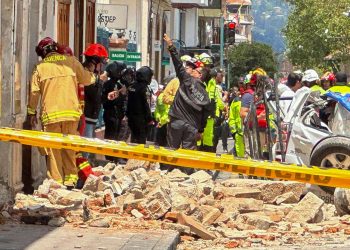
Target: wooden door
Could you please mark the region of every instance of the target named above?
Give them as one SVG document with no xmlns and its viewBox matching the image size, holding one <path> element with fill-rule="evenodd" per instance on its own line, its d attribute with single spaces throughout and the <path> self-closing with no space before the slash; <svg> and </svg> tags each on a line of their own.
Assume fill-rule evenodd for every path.
<svg viewBox="0 0 350 250">
<path fill-rule="evenodd" d="M 70 7 L 71 1 L 69 0 L 59 0 L 58 2 L 58 6 L 57 35 L 57 42 L 64 45 L 69 46 L 69 25 L 70 11 Z"/>
<path fill-rule="evenodd" d="M 84 0 L 75 0 L 74 11 L 75 15 L 74 20 L 75 25 L 74 26 L 74 55 L 81 61 L 82 61 L 83 45 L 83 31 L 84 25 L 83 27 L 84 9 Z"/>
<path fill-rule="evenodd" d="M 87 0 L 86 3 L 86 16 L 85 41 L 85 47 L 86 47 L 90 44 L 95 42 L 95 0 Z"/>
</svg>

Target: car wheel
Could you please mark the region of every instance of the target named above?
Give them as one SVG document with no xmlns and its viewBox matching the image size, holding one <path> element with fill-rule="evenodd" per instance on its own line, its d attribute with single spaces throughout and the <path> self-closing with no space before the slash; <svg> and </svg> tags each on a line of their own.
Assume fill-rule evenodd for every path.
<svg viewBox="0 0 350 250">
<path fill-rule="evenodd" d="M 310 161 L 310 165 L 314 166 L 318 166 L 326 169 L 333 168 L 337 169 L 350 170 L 350 138 L 342 137 L 332 137 L 324 140 L 319 143 L 314 149 L 311 155 Z M 335 188 L 332 187 L 320 186 L 323 190 L 329 193 L 334 193 Z"/>
</svg>

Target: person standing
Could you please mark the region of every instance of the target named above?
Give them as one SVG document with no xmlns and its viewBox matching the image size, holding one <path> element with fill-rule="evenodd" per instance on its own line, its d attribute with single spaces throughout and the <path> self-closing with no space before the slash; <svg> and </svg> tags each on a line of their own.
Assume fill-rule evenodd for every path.
<svg viewBox="0 0 350 250">
<path fill-rule="evenodd" d="M 221 98 L 221 93 L 219 90 L 216 80 L 218 73 L 214 68 L 211 72 L 211 78 L 205 83 L 208 94 L 212 107 L 211 107 L 213 112 L 210 115 L 207 120 L 206 126 L 204 130 L 203 137 L 202 142 L 201 140 L 200 150 L 210 152 L 216 152 L 216 145 L 217 147 L 219 129 L 222 122 L 221 117 L 221 113 L 224 108 L 224 104 Z"/>
<path fill-rule="evenodd" d="M 164 33 L 164 39 L 167 44 L 175 69 L 179 82 L 179 87 L 169 112 L 170 120 L 168 127 L 168 142 L 170 147 L 176 149 L 181 147 L 185 149 L 196 149 L 196 142 L 202 138 L 202 134 L 206 125 L 207 119 L 211 111 L 210 108 L 210 99 L 201 78 L 204 72 L 202 67 L 198 67 L 193 70 L 191 74 L 188 74 L 180 59 L 177 51 L 173 44 L 172 40 Z"/>
<path fill-rule="evenodd" d="M 157 129 L 156 136 L 156 145 L 165 147 L 166 145 L 167 147 L 167 137 L 166 139 L 167 133 L 167 125 L 169 121 L 169 114 L 168 116 L 170 105 L 163 103 L 163 93 L 164 95 L 163 89 L 163 85 L 159 85 L 160 94 L 159 95 L 156 102 L 156 106 L 154 114 L 155 119 L 157 123 L 156 125 Z"/>
<path fill-rule="evenodd" d="M 148 126 L 152 124 L 152 117 L 150 108 L 149 103 L 147 97 L 148 85 L 152 82 L 153 71 L 150 67 L 144 66 L 136 71 L 135 81 L 129 86 L 128 91 L 127 112 L 128 122 L 131 132 L 131 142 L 133 143 L 146 144 Z"/>
<path fill-rule="evenodd" d="M 99 44 L 92 44 L 84 51 L 85 61 L 82 65 L 98 76 L 96 79 L 95 83 L 84 87 L 84 115 L 86 124 L 83 136 L 89 138 L 95 138 L 95 130 L 102 104 L 102 100 L 101 99 L 103 82 L 100 78 L 101 68 L 97 68 L 93 66 L 97 63 L 104 63 L 104 59 L 108 58 L 108 54 L 106 50 L 103 45 Z M 83 155 L 86 159 L 91 158 L 91 154 L 83 152 Z"/>
<path fill-rule="evenodd" d="M 327 90 L 330 92 L 334 92 L 339 93 L 343 95 L 345 94 L 349 94 L 350 92 L 350 87 L 347 82 L 347 77 L 346 73 L 342 72 L 338 72 L 335 77 L 336 79 L 334 86 L 331 87 Z"/>
<path fill-rule="evenodd" d="M 229 124 L 230 132 L 232 133 L 234 141 L 234 148 L 233 152 L 235 156 L 242 157 L 246 156 L 245 155 L 245 149 L 243 135 L 243 126 L 242 121 L 240 115 L 241 104 L 240 95 L 240 91 L 238 87 L 233 87 L 232 95 L 233 99 L 230 105 L 228 124 Z"/>
<path fill-rule="evenodd" d="M 124 117 L 125 113 L 124 106 L 123 104 L 126 99 L 126 87 L 120 83 L 121 75 L 123 70 L 126 69 L 126 64 L 118 62 L 113 62 L 107 66 L 105 70 L 109 79 L 104 83 L 102 93 L 102 102 L 104 111 L 103 115 L 103 119 L 105 124 L 105 128 L 104 139 L 117 140 L 121 127 L 121 122 Z M 112 100 L 108 99 L 108 93 L 116 91 L 117 95 L 115 99 Z M 118 159 L 111 156 L 105 156 L 106 160 L 115 161 Z"/>
<path fill-rule="evenodd" d="M 83 67 L 81 63 L 73 56 L 63 55 L 58 53 L 57 43 L 51 37 L 46 37 L 40 41 L 36 47 L 36 54 L 43 59 L 35 67 L 32 74 L 28 107 L 27 111 L 32 127 L 36 126 L 37 120 L 37 108 L 41 97 L 40 116 L 44 131 L 68 134 L 77 134 L 79 120 L 82 113 L 78 98 L 78 83 L 89 85 L 95 82 L 95 77 L 93 73 Z M 69 187 L 73 187 L 76 183 L 78 179 L 78 169 L 76 166 L 76 155 L 74 151 L 65 149 L 49 149 L 48 154 L 48 177 Z M 100 61 L 88 66 L 95 70 L 100 67 Z"/>
</svg>

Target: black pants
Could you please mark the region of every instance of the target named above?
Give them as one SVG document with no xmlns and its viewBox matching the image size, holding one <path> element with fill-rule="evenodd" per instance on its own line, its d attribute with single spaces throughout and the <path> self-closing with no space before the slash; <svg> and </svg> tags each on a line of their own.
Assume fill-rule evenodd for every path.
<svg viewBox="0 0 350 250">
<path fill-rule="evenodd" d="M 143 117 L 135 116 L 129 116 L 128 119 L 128 124 L 131 131 L 131 142 L 133 143 L 144 144 L 146 143 L 147 133 L 147 128 L 148 126 L 146 121 Z"/>
<path fill-rule="evenodd" d="M 118 117 L 116 111 L 113 109 L 105 109 L 104 112 L 103 117 L 105 125 L 105 133 L 104 138 L 107 139 L 113 140 L 117 140 L 119 132 L 120 132 L 121 118 L 123 117 Z"/>
<path fill-rule="evenodd" d="M 156 144 L 159 146 L 167 147 L 168 146 L 167 139 L 167 125 L 163 125 L 162 127 L 158 128 L 157 127 L 156 136 Z"/>
<path fill-rule="evenodd" d="M 113 140 L 117 140 L 120 130 L 121 121 L 120 117 L 117 116 L 117 113 L 115 109 L 105 109 L 104 112 L 103 117 L 105 125 L 105 129 L 104 138 L 106 139 Z M 117 158 L 112 156 L 107 156 L 106 154 L 105 159 L 111 161 L 117 161 Z"/>
<path fill-rule="evenodd" d="M 228 146 L 228 139 L 230 132 L 228 123 L 225 121 L 221 123 L 220 126 L 215 126 L 214 129 L 214 138 L 213 140 L 215 152 L 216 152 L 217 147 L 220 137 L 222 140 L 222 145 L 224 150 L 227 150 Z"/>
<path fill-rule="evenodd" d="M 176 119 L 171 119 L 170 123 L 168 124 L 167 131 L 167 138 L 169 146 L 170 147 L 175 149 L 179 149 L 182 144 L 182 148 L 187 149 L 195 149 L 197 148 L 196 141 L 195 137 L 198 130 L 191 125 L 183 121 Z M 180 170 L 188 174 L 190 174 L 194 172 L 194 168 L 185 168 L 179 167 Z M 167 171 L 170 171 L 175 168 L 173 166 L 169 166 Z"/>
</svg>

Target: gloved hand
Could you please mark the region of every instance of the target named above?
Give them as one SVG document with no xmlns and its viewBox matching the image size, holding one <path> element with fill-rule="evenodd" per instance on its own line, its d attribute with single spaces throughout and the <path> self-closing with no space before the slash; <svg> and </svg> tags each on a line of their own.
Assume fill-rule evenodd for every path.
<svg viewBox="0 0 350 250">
<path fill-rule="evenodd" d="M 195 136 L 195 140 L 198 141 L 202 140 L 203 136 L 202 133 L 197 132 Z"/>
</svg>

